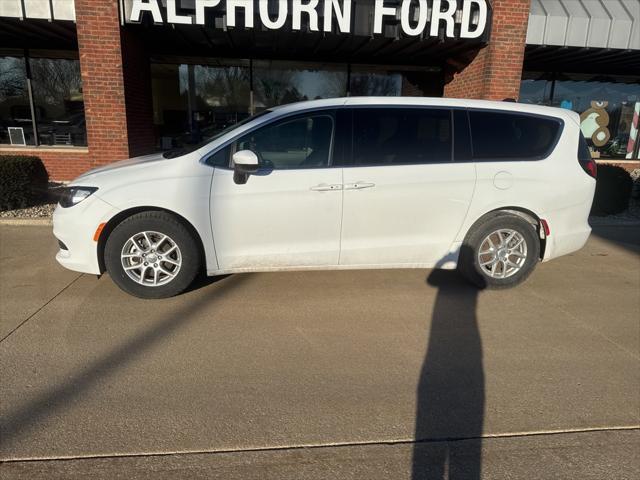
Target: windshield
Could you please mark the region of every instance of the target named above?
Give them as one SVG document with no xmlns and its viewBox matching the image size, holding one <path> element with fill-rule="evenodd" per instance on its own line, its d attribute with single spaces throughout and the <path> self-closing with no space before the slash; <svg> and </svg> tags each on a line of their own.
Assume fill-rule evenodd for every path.
<svg viewBox="0 0 640 480">
<path fill-rule="evenodd" d="M 265 110 L 252 116 L 246 118 L 237 123 L 230 126 L 216 133 L 215 135 L 208 137 L 197 143 L 185 145 L 167 151 L 163 153 L 163 158 L 174 158 L 185 155 L 194 151 L 221 137 L 229 132 L 258 118 L 266 114 L 271 112 L 271 110 Z"/>
</svg>

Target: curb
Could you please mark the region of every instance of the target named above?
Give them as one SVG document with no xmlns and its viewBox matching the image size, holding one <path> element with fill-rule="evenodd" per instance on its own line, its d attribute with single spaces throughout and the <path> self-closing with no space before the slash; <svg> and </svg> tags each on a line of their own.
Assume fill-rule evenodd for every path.
<svg viewBox="0 0 640 480">
<path fill-rule="evenodd" d="M 15 226 L 52 226 L 52 218 L 0 218 L 0 225 Z"/>
</svg>

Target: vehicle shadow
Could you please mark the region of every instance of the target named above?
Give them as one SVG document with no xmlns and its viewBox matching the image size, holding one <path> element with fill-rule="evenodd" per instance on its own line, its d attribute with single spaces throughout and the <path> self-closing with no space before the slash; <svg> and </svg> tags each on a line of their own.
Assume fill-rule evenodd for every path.
<svg viewBox="0 0 640 480">
<path fill-rule="evenodd" d="M 617 225 L 615 224 L 597 224 L 592 226 L 592 235 L 608 241 L 633 253 L 640 253 L 640 222 L 639 223 L 626 225 L 622 224 Z"/>
<path fill-rule="evenodd" d="M 482 347 L 476 313 L 479 290 L 462 279 L 456 271 L 433 270 L 427 280 L 428 284 L 437 289 L 431 320 L 426 353 L 418 383 L 414 448 L 412 462 L 412 479 L 479 479 L 481 474 L 481 438 L 483 426 L 485 398 L 485 388 Z"/>
<path fill-rule="evenodd" d="M 196 291 L 218 282 L 223 280 L 231 276 L 231 274 L 220 275 L 216 276 L 207 276 L 204 272 L 200 272 L 193 281 L 181 294 L 182 295 L 191 292 Z"/>
</svg>

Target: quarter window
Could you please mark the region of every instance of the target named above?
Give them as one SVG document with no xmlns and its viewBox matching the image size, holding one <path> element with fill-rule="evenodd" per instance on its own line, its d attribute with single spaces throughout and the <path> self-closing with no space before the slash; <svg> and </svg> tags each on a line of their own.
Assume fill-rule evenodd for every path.
<svg viewBox="0 0 640 480">
<path fill-rule="evenodd" d="M 330 159 L 333 131 L 333 118 L 328 115 L 314 115 L 294 119 L 281 122 L 261 128 L 242 137 L 237 142 L 235 151 L 250 150 L 257 154 L 263 166 L 276 169 L 294 169 L 328 167 Z"/>
<path fill-rule="evenodd" d="M 353 123 L 353 165 L 392 165 L 437 163 L 451 161 L 452 144 L 451 125 L 451 114 L 448 110 L 411 108 L 363 108 L 354 110 Z"/>
<path fill-rule="evenodd" d="M 537 160 L 547 157 L 556 144 L 562 124 L 561 120 L 535 116 L 504 112 L 469 111 L 472 134 L 473 154 L 474 159 L 487 161 L 496 160 Z"/>
</svg>

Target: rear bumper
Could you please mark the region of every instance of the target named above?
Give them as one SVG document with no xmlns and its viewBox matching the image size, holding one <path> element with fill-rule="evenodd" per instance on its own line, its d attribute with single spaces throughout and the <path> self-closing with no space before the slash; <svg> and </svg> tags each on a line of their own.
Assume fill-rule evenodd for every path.
<svg viewBox="0 0 640 480">
<path fill-rule="evenodd" d="M 591 205 L 591 202 L 584 202 L 546 213 L 541 217 L 547 220 L 550 230 L 550 235 L 547 237 L 545 253 L 543 261 L 569 254 L 579 250 L 584 246 L 588 239 L 591 232 L 591 228 L 588 222 L 588 217 Z"/>
<path fill-rule="evenodd" d="M 586 228 L 566 233 L 558 232 L 554 234 L 552 226 L 552 233 L 547 239 L 545 254 L 543 261 L 545 261 L 578 251 L 586 244 L 591 232 L 591 228 L 587 224 Z"/>
</svg>

